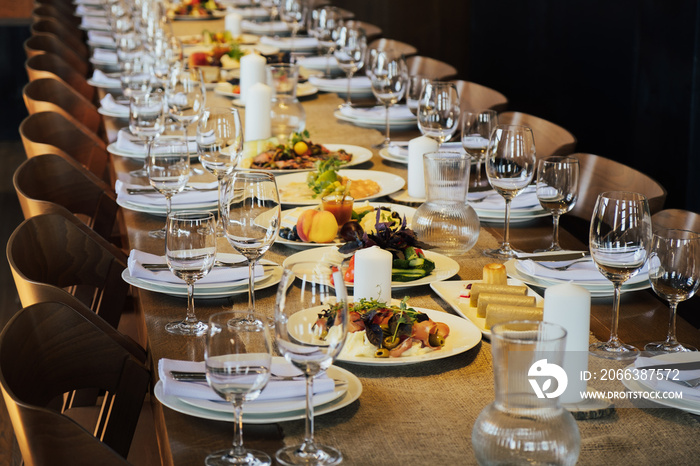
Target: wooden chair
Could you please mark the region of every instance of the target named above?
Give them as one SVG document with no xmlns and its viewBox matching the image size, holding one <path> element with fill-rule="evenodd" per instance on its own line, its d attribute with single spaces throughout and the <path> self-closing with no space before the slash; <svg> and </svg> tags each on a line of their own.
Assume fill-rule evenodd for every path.
<svg viewBox="0 0 700 466">
<path fill-rule="evenodd" d="M 360 28 L 364 30 L 366 35 L 367 41 L 369 43 L 371 43 L 382 35 L 382 30 L 376 25 L 361 21 L 355 20 L 347 20 L 344 24 L 352 28 Z"/>
<path fill-rule="evenodd" d="M 149 386 L 151 372 L 120 344 L 119 337 L 98 321 L 99 317 L 83 314 L 63 304 L 49 302 L 26 307 L 13 317 L 0 335 L 0 386 L 25 464 L 30 466 L 75 465 L 128 465 L 127 458 Z M 101 405 L 90 408 L 69 406 L 66 396 L 72 390 L 105 390 Z M 87 423 L 88 414 L 97 415 L 97 422 Z"/>
<path fill-rule="evenodd" d="M 55 36 L 61 40 L 83 60 L 88 61 L 90 57 L 90 52 L 84 41 L 80 30 L 69 26 L 64 26 L 65 23 L 60 18 L 44 17 L 37 17 L 30 27 L 32 34 L 50 34 Z M 49 8 L 47 7 L 38 7 L 41 8 Z"/>
<path fill-rule="evenodd" d="M 700 214 L 686 210 L 678 209 L 664 209 L 652 215 L 652 223 L 655 228 L 658 227 L 672 229 L 680 229 L 700 232 Z"/>
<path fill-rule="evenodd" d="M 53 5 L 36 3 L 32 11 L 32 20 L 36 22 L 41 20 L 50 19 L 57 21 L 73 34 L 77 39 L 81 39 L 85 37 L 85 32 L 79 28 L 83 19 L 71 13 L 67 13 Z"/>
<path fill-rule="evenodd" d="M 35 0 L 34 3 L 37 6 L 43 6 L 47 5 L 52 7 L 59 11 L 62 14 L 69 18 L 76 17 L 75 12 L 75 4 L 71 2 L 67 2 L 63 0 Z"/>
<path fill-rule="evenodd" d="M 472 82 L 461 80 L 454 80 L 458 92 L 460 97 L 461 105 L 461 110 L 467 110 L 478 111 L 486 109 L 491 109 L 500 112 L 504 111 L 507 107 L 508 103 L 508 99 L 501 93 L 493 89 Z"/>
<path fill-rule="evenodd" d="M 406 58 L 406 62 L 409 75 L 419 75 L 427 77 L 433 80 L 443 80 L 452 79 L 457 76 L 457 69 L 445 62 L 425 56 L 413 56 Z"/>
<path fill-rule="evenodd" d="M 25 218 L 51 213 L 59 213 L 65 216 L 70 213 L 84 221 L 88 227 L 107 240 L 113 242 L 113 234 L 116 223 L 118 208 L 115 194 L 110 187 L 74 160 L 61 157 L 54 154 L 43 154 L 27 160 L 18 167 L 13 176 L 13 184 Z"/>
<path fill-rule="evenodd" d="M 97 95 L 95 88 L 88 83 L 86 77 L 78 72 L 57 55 L 50 53 L 45 53 L 28 58 L 25 63 L 25 67 L 30 81 L 46 78 L 56 79 L 62 81 L 74 89 L 89 101 L 94 103 Z"/>
<path fill-rule="evenodd" d="M 504 112 L 499 115 L 499 124 L 527 125 L 532 129 L 534 136 L 537 155 L 537 159 L 554 155 L 568 155 L 574 151 L 577 141 L 573 134 L 562 127 L 538 117 L 520 112 Z"/>
<path fill-rule="evenodd" d="M 369 43 L 368 47 L 369 49 L 384 50 L 392 49 L 403 55 L 407 57 L 417 54 L 417 49 L 413 46 L 406 43 L 395 40 L 383 38 L 379 38 Z"/>
<path fill-rule="evenodd" d="M 90 131 L 98 135 L 102 141 L 107 142 L 107 137 L 102 118 L 93 104 L 78 92 L 61 80 L 46 78 L 30 81 L 23 89 L 23 97 L 28 113 L 32 114 L 47 111 L 59 113 L 74 124 L 83 126 Z"/>
<path fill-rule="evenodd" d="M 21 138 L 28 158 L 47 153 L 52 153 L 66 158 L 71 157 L 87 168 L 87 169 L 105 182 L 111 185 L 110 169 L 111 171 L 110 157 L 105 144 L 99 137 L 81 125 L 77 125 L 64 117 L 60 113 L 47 111 L 32 114 L 23 120 L 19 128 Z"/>
<path fill-rule="evenodd" d="M 26 219 L 15 229 L 7 243 L 7 256 L 21 303 L 24 307 L 41 302 L 61 302 L 75 309 L 92 310 L 113 327 L 117 329 L 122 314 L 127 308 L 129 286 L 121 277 L 122 271 L 127 267 L 125 254 L 74 217 L 72 219 L 60 214 L 45 214 Z"/>
<path fill-rule="evenodd" d="M 89 62 L 82 58 L 73 50 L 64 43 L 56 36 L 52 34 L 42 33 L 37 33 L 28 38 L 24 43 L 24 47 L 27 57 L 30 58 L 36 55 L 47 53 L 52 53 L 58 56 L 82 76 L 87 77 L 91 70 Z"/>
</svg>

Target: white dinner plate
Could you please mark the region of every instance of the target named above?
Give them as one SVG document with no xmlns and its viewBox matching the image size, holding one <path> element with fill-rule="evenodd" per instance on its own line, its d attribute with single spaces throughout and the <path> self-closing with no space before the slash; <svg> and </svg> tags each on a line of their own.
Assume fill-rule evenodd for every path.
<svg viewBox="0 0 700 466">
<path fill-rule="evenodd" d="M 166 216 L 165 198 L 163 198 L 163 205 L 150 205 L 135 203 L 124 200 L 119 197 L 117 200 L 118 205 L 126 209 L 134 211 L 153 215 L 162 217 Z M 172 204 L 172 212 L 175 212 L 189 210 L 198 210 L 214 212 L 218 207 L 218 201 L 214 200 L 213 202 L 192 204 Z"/>
<path fill-rule="evenodd" d="M 114 60 L 104 60 L 93 57 L 90 57 L 89 61 L 94 65 L 100 67 L 110 67 L 117 68 L 120 66 L 118 61 Z"/>
<path fill-rule="evenodd" d="M 227 82 L 225 83 L 217 83 L 214 87 L 214 92 L 219 95 L 232 98 L 232 104 L 236 106 L 236 107 L 245 108 L 245 104 L 240 101 L 240 95 L 233 92 L 233 85 Z M 318 89 L 307 82 L 303 83 L 298 83 L 297 88 L 297 97 L 300 98 L 312 96 L 318 93 Z"/>
<path fill-rule="evenodd" d="M 355 201 L 371 200 L 391 194 L 403 188 L 405 181 L 402 177 L 386 172 L 371 170 L 350 170 L 340 169 L 338 174 L 351 180 L 372 180 L 379 184 L 380 188 L 379 192 L 375 194 L 361 198 L 355 199 Z M 305 183 L 307 178 L 308 172 L 299 172 L 277 176 L 276 178 L 282 204 L 287 205 L 318 205 L 321 199 L 314 199 L 310 187 L 306 196 L 302 196 L 285 194 L 291 183 Z"/>
<path fill-rule="evenodd" d="M 343 114 L 338 110 L 334 111 L 334 116 L 339 120 L 351 123 L 357 126 L 375 129 L 384 130 L 386 126 L 385 121 L 370 119 L 358 119 Z M 417 120 L 413 119 L 412 120 L 404 119 L 400 119 L 396 120 L 390 120 L 390 129 L 402 130 L 413 129 L 417 129 Z M 340 91 L 334 91 L 340 94 Z"/>
<path fill-rule="evenodd" d="M 387 148 L 381 148 L 378 153 L 381 158 L 385 160 L 406 165 L 408 164 L 408 158 L 406 157 L 398 156 L 391 154 Z"/>
<path fill-rule="evenodd" d="M 293 42 L 291 37 L 279 37 L 275 39 L 274 38 L 272 43 L 264 44 L 276 47 L 282 51 L 292 51 L 292 46 L 295 53 L 300 52 L 307 52 L 316 51 L 318 48 L 318 41 L 307 41 L 308 37 L 296 37 Z"/>
<path fill-rule="evenodd" d="M 326 148 L 332 152 L 336 152 L 342 149 L 353 156 L 349 163 L 341 165 L 344 168 L 361 164 L 371 160 L 373 155 L 372 151 L 366 148 L 359 146 L 343 144 L 321 144 Z M 316 168 L 300 169 L 274 169 L 256 168 L 252 170 L 263 170 L 277 175 L 301 172 L 307 172 L 312 171 Z M 251 168 L 247 167 L 239 166 L 238 170 L 251 170 Z M 246 162 L 251 159 L 245 159 L 240 165 L 247 165 Z"/>
<path fill-rule="evenodd" d="M 491 333 L 490 330 L 485 328 L 485 318 L 477 317 L 476 313 L 477 309 L 469 305 L 469 302 L 463 302 L 460 298 L 460 294 L 468 284 L 477 283 L 481 283 L 483 280 L 467 280 L 465 281 L 446 281 L 431 283 L 431 288 L 445 301 L 449 304 L 456 313 L 472 322 L 480 331 L 486 337 L 490 337 Z M 528 296 L 536 296 L 536 301 L 540 306 L 543 300 L 541 296 L 528 287 Z M 508 279 L 508 285 L 522 285 L 525 283 L 516 279 Z"/>
<path fill-rule="evenodd" d="M 330 66 L 331 73 L 337 72 L 341 71 L 337 61 L 333 55 L 327 57 L 326 56 L 320 57 L 298 57 L 297 62 L 300 66 L 306 68 L 310 70 L 315 70 L 325 72 L 327 68 L 327 61 Z"/>
<path fill-rule="evenodd" d="M 127 109 L 122 112 L 117 112 L 103 108 L 104 107 L 99 107 L 97 112 L 104 116 L 111 117 L 119 119 L 124 119 L 128 120 L 129 118 L 129 113 L 128 109 Z"/>
<path fill-rule="evenodd" d="M 94 87 L 103 89 L 112 90 L 121 90 L 121 82 L 117 83 L 111 84 L 98 81 L 95 81 L 91 78 L 87 80 L 88 84 Z"/>
<path fill-rule="evenodd" d="M 208 299 L 224 298 L 248 292 L 248 284 L 246 280 L 232 282 L 229 284 L 195 284 L 194 291 L 195 298 Z M 129 284 L 138 288 L 159 293 L 177 297 L 187 297 L 187 288 L 184 283 L 180 286 L 174 284 L 131 277 L 128 268 L 122 272 L 122 279 Z M 256 279 L 255 286 L 255 290 L 265 289 L 278 284 L 281 280 L 283 269 L 273 262 L 262 259 L 259 263 L 271 265 L 269 273 L 266 266 L 266 272 L 260 279 Z"/>
<path fill-rule="evenodd" d="M 514 261 L 515 268 L 520 275 L 554 283 L 554 284 L 567 283 L 572 281 L 568 279 L 561 279 L 549 277 L 541 277 L 530 274 L 521 264 L 522 260 L 510 259 Z M 611 282 L 605 279 L 601 274 L 599 280 L 579 280 L 575 282 L 590 289 L 606 289 L 612 286 Z M 624 285 L 636 285 L 642 283 L 648 283 L 649 279 L 648 272 L 644 271 L 644 273 L 639 273 L 625 282 Z M 527 258 L 523 258 L 525 261 Z"/>
<path fill-rule="evenodd" d="M 326 371 L 329 377 L 342 381 L 347 383 L 347 391 L 341 396 L 324 405 L 320 405 L 313 413 L 318 416 L 335 411 L 347 406 L 359 398 L 362 392 L 362 385 L 359 379 L 348 371 L 336 366 L 331 366 Z M 181 413 L 205 419 L 222 421 L 233 422 L 233 414 L 213 411 L 193 406 L 182 401 L 179 397 L 163 395 L 162 381 L 158 381 L 154 389 L 156 398 L 164 405 Z M 250 424 L 265 424 L 303 419 L 306 417 L 305 409 L 277 413 L 255 414 L 246 414 L 244 404 L 243 422 Z"/>
<path fill-rule="evenodd" d="M 448 279 L 458 273 L 460 268 L 459 264 L 449 257 L 429 250 L 423 250 L 426 257 L 435 263 L 435 269 L 427 276 L 420 279 L 406 282 L 391 281 L 392 289 L 397 289 L 413 287 L 424 285 Z M 325 261 L 333 263 L 341 263 L 345 258 L 351 256 L 341 254 L 336 246 L 326 246 L 323 247 L 304 250 L 287 257 L 283 263 L 285 267 L 292 263 L 303 262 L 318 262 Z M 346 283 L 346 287 L 353 287 L 352 283 Z"/>
<path fill-rule="evenodd" d="M 289 240 L 278 236 L 275 242 L 289 247 L 295 249 L 305 249 L 323 247 L 327 247 L 330 245 L 340 246 L 346 242 L 337 237 L 330 243 L 319 243 L 296 241 Z M 405 216 L 408 227 L 416 210 L 412 207 L 389 203 L 368 203 L 374 207 L 387 207 L 396 212 L 403 218 Z M 296 225 L 297 219 L 302 212 L 308 209 L 308 207 L 299 207 L 282 211 L 281 227 L 292 228 Z M 264 224 L 264 218 L 260 218 L 260 223 Z M 268 213 L 262 215 L 272 215 Z M 364 206 L 364 203 L 359 204 Z"/>
</svg>

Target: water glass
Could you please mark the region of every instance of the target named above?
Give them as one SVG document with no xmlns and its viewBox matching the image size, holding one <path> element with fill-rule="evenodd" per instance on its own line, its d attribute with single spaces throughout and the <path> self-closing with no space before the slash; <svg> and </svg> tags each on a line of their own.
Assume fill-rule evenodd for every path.
<svg viewBox="0 0 700 466">
<path fill-rule="evenodd" d="M 496 111 L 488 109 L 476 112 L 467 110 L 462 111 L 461 120 L 461 141 L 464 149 L 475 164 L 476 177 L 475 178 L 475 187 L 481 186 L 481 169 L 488 145 L 490 136 L 493 130 L 498 124 L 498 117 Z"/>
</svg>

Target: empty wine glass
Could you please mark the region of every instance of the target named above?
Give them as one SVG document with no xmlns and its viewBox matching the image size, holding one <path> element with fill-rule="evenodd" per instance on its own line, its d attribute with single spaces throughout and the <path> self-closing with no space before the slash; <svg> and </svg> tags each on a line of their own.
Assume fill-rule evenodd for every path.
<svg viewBox="0 0 700 466">
<path fill-rule="evenodd" d="M 185 134 L 187 136 L 189 126 L 197 121 L 203 108 L 205 107 L 206 95 L 204 80 L 200 69 L 184 69 L 177 67 L 171 72 L 169 81 L 165 91 L 166 99 L 170 117 L 182 126 Z"/>
<path fill-rule="evenodd" d="M 490 136 L 493 130 L 498 124 L 498 117 L 496 111 L 487 109 L 480 111 L 462 111 L 461 122 L 461 140 L 463 148 L 475 163 L 475 169 L 476 173 L 475 182 L 476 187 L 481 186 L 481 169 L 488 145 Z"/>
<path fill-rule="evenodd" d="M 578 196 L 579 163 L 577 158 L 572 156 L 553 156 L 538 160 L 536 191 L 538 199 L 543 208 L 551 212 L 553 219 L 553 230 L 552 243 L 548 248 L 535 251 L 536 252 L 558 251 L 562 250 L 558 242 L 559 222 L 559 216 L 572 210 L 576 203 Z"/>
<path fill-rule="evenodd" d="M 336 47 L 336 43 L 338 24 L 341 20 L 341 16 L 337 7 L 325 6 L 314 10 L 313 15 L 313 26 L 310 32 L 318 39 L 319 47 L 326 59 L 325 77 L 331 77 L 331 57 Z"/>
<path fill-rule="evenodd" d="M 148 152 L 146 160 L 146 169 L 150 184 L 166 198 L 166 215 L 170 214 L 173 195 L 183 190 L 189 180 L 190 172 L 189 154 L 186 140 L 181 137 L 165 137 L 152 140 L 148 147 Z M 149 232 L 149 236 L 162 239 L 166 237 L 166 228 Z"/>
<path fill-rule="evenodd" d="M 606 342 L 591 345 L 590 349 L 595 355 L 606 358 L 617 359 L 636 356 L 638 349 L 632 346 L 622 343 L 617 336 L 618 329 L 621 287 L 624 282 L 638 273 L 646 261 L 651 245 L 652 234 L 651 229 L 651 218 L 647 198 L 639 193 L 619 192 L 604 192 L 598 196 L 591 220 L 589 243 L 592 259 L 600 272 L 613 283 L 614 291 L 610 340 Z"/>
<path fill-rule="evenodd" d="M 367 47 L 367 42 L 365 33 L 363 29 L 341 26 L 337 31 L 336 47 L 334 51 L 334 57 L 336 58 L 339 68 L 346 72 L 347 86 L 346 102 L 343 105 L 347 107 L 351 107 L 351 84 L 353 75 L 364 66 Z"/>
<path fill-rule="evenodd" d="M 375 96 L 385 107 L 386 112 L 385 131 L 385 138 L 383 142 L 372 147 L 377 148 L 388 148 L 390 145 L 390 117 L 389 110 L 391 106 L 399 102 L 403 97 L 406 90 L 406 86 L 408 79 L 407 67 L 403 56 L 393 49 L 381 50 L 371 49 L 370 65 L 367 71 L 371 82 L 372 91 Z"/>
<path fill-rule="evenodd" d="M 460 109 L 460 101 L 458 92 L 454 83 L 437 81 L 429 81 L 422 88 L 418 103 L 417 117 L 418 121 L 418 126 L 422 134 L 438 141 L 439 146 L 451 138 L 458 128 Z"/>
<path fill-rule="evenodd" d="M 149 60 L 143 55 L 134 58 L 126 64 L 126 68 L 120 73 L 120 81 L 123 96 L 128 99 L 132 95 L 136 93 L 148 93 L 153 89 L 152 76 L 152 67 Z"/>
<path fill-rule="evenodd" d="M 306 430 L 304 442 L 300 445 L 294 445 L 282 448 L 276 454 L 277 461 L 284 465 L 328 465 L 337 464 L 342 461 L 342 453 L 334 448 L 316 443 L 314 437 L 313 383 L 315 375 L 329 368 L 342 349 L 347 333 L 347 297 L 342 270 L 330 263 L 321 262 L 297 262 L 286 266 L 278 287 L 275 310 L 275 333 L 277 345 L 281 354 L 304 373 L 306 381 Z M 293 285 L 298 278 L 298 286 Z"/>
<path fill-rule="evenodd" d="M 287 25 L 291 31 L 290 48 L 290 53 L 294 54 L 294 41 L 299 30 L 303 27 L 306 22 L 308 11 L 308 4 L 303 0 L 282 0 L 280 14 L 282 21 L 287 24 Z"/>
<path fill-rule="evenodd" d="M 700 284 L 700 234 L 691 231 L 674 229 L 660 229 L 653 237 L 648 263 L 651 286 L 657 295 L 669 302 L 670 314 L 667 337 L 664 341 L 649 343 L 644 347 L 645 351 L 672 352 L 698 351 L 694 347 L 679 343 L 676 338 L 676 310 L 679 303 L 692 297 L 697 291 Z"/>
<path fill-rule="evenodd" d="M 406 94 L 406 103 L 409 110 L 413 115 L 417 115 L 419 101 L 423 88 L 430 80 L 428 77 L 420 75 L 409 76 Z"/>
<path fill-rule="evenodd" d="M 270 248 L 278 234 L 280 228 L 281 210 L 279 194 L 274 175 L 266 172 L 250 170 L 252 171 L 235 171 L 232 177 L 226 178 L 225 183 L 223 217 L 223 225 L 226 238 L 234 249 L 246 258 L 249 266 L 249 291 L 248 310 L 252 313 L 255 308 L 254 285 L 255 276 L 254 272 L 255 262 Z"/>
<path fill-rule="evenodd" d="M 505 259 L 515 257 L 517 251 L 510 246 L 509 239 L 509 226 L 511 201 L 527 187 L 533 179 L 536 160 L 534 138 L 532 131 L 529 127 L 516 125 L 498 125 L 493 131 L 488 144 L 486 156 L 486 172 L 490 184 L 505 200 L 505 216 L 504 239 L 500 247 L 496 249 L 483 251 L 487 256 Z"/>
<path fill-rule="evenodd" d="M 217 236 L 223 236 L 224 232 L 222 219 L 223 215 L 223 207 L 224 179 L 231 174 L 238 163 L 243 147 L 243 132 L 240 117 L 237 109 L 226 107 L 214 107 L 204 109 L 197 125 L 197 145 L 200 162 L 205 169 L 217 177 L 218 183 L 218 206 L 219 220 L 217 224 Z"/>
<path fill-rule="evenodd" d="M 164 132 L 165 128 L 164 98 L 162 94 L 158 92 L 154 93 L 135 93 L 130 96 L 129 103 L 129 129 L 131 133 L 141 139 L 145 140 L 146 146 L 150 145 L 151 141 Z M 142 169 L 131 171 L 130 175 L 134 177 L 140 177 L 147 176 L 146 170 L 148 159 L 144 157 L 144 164 Z"/>
<path fill-rule="evenodd" d="M 169 322 L 165 327 L 169 333 L 181 335 L 201 335 L 206 331 L 207 325 L 197 319 L 194 307 L 194 283 L 209 273 L 214 265 L 216 254 L 215 218 L 212 213 L 200 211 L 182 211 L 169 214 L 167 221 L 166 256 L 167 264 L 172 273 L 186 282 L 188 297 L 187 314 L 184 320 Z"/>
<path fill-rule="evenodd" d="M 269 381 L 272 358 L 272 340 L 268 329 L 267 318 L 263 315 L 237 311 L 227 311 L 211 315 L 206 336 L 205 361 L 207 380 L 212 389 L 222 398 L 232 404 L 234 416 L 234 429 L 233 444 L 231 448 L 215 452 L 206 457 L 205 464 L 210 466 L 233 465 L 271 465 L 271 459 L 267 454 L 261 451 L 246 449 L 243 445 L 243 428 L 242 411 L 244 402 L 256 399 Z"/>
</svg>

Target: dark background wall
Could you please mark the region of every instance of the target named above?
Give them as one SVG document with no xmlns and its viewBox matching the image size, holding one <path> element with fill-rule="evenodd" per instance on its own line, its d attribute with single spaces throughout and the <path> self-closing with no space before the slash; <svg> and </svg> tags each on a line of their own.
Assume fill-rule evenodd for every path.
<svg viewBox="0 0 700 466">
<path fill-rule="evenodd" d="M 382 28 L 386 37 L 410 43 L 418 48 L 419 53 L 446 61 L 458 68 L 460 78 L 484 84 L 505 94 L 510 100 L 509 109 L 534 114 L 564 126 L 578 138 L 578 151 L 598 154 L 637 168 L 661 182 L 668 191 L 666 207 L 684 208 L 700 212 L 700 3 L 696 0 L 432 0 L 334 0 L 333 4 L 354 11 L 357 19 L 375 24 Z"/>
</svg>

